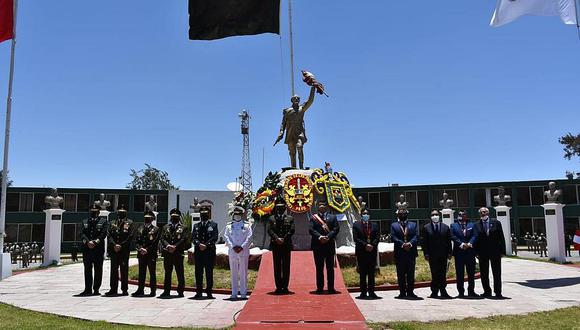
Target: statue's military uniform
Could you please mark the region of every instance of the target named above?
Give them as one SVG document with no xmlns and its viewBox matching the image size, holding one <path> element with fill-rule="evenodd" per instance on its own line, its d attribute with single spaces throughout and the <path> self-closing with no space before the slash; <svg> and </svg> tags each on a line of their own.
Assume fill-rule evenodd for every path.
<svg viewBox="0 0 580 330">
<path fill-rule="evenodd" d="M 292 238 L 295 232 L 294 218 L 283 213 L 281 214 L 274 214 L 269 219 L 267 229 L 271 239 L 270 248 L 273 254 L 274 273 L 276 289 L 280 294 L 288 290 L 290 272 L 291 252 L 293 247 Z M 279 244 L 275 241 L 280 237 L 284 240 L 283 244 Z"/>
<path fill-rule="evenodd" d="M 149 271 L 150 279 L 150 285 L 151 291 L 150 296 L 155 296 L 157 282 L 156 279 L 156 272 L 157 250 L 159 243 L 161 230 L 156 226 L 151 223 L 149 224 L 145 224 L 138 229 L 136 236 L 136 242 L 138 255 L 139 268 L 138 289 L 135 295 L 143 295 L 147 270 Z M 147 251 L 145 254 L 140 253 L 141 248 Z M 149 211 L 148 210 L 149 216 L 153 215 L 153 212 Z"/>
<path fill-rule="evenodd" d="M 122 295 L 128 295 L 128 268 L 130 249 L 130 245 L 133 239 L 134 232 L 133 221 L 127 218 L 118 218 L 117 220 L 109 224 L 108 235 L 108 252 L 111 262 L 110 285 L 110 289 L 109 294 L 116 294 L 118 289 L 119 275 L 120 270 L 121 285 Z M 119 251 L 115 251 L 115 245 L 120 245 L 121 247 Z"/>
<path fill-rule="evenodd" d="M 194 247 L 195 270 L 196 288 L 196 294 L 199 298 L 203 290 L 203 274 L 205 270 L 206 282 L 206 294 L 210 297 L 212 296 L 213 282 L 213 272 L 216 256 L 216 245 L 219 233 L 217 223 L 210 220 L 203 221 L 203 220 L 193 225 L 192 236 L 192 240 Z M 205 250 L 200 250 L 200 243 L 206 246 Z"/>
<path fill-rule="evenodd" d="M 162 229 L 160 241 L 164 263 L 165 276 L 164 279 L 164 291 L 162 296 L 168 296 L 171 290 L 173 268 L 174 268 L 177 276 L 178 284 L 177 291 L 179 296 L 183 296 L 185 286 L 184 269 L 184 247 L 186 240 L 186 236 L 185 229 L 179 221 L 178 223 L 168 223 Z M 172 254 L 167 248 L 168 244 L 176 247 Z"/>
<path fill-rule="evenodd" d="M 105 248 L 105 239 L 107 235 L 107 222 L 106 218 L 97 217 L 95 218 L 86 219 L 82 221 L 81 238 L 83 245 L 83 255 L 84 273 L 85 287 L 84 294 L 90 294 L 88 293 L 98 294 L 102 280 L 102 272 Z M 88 247 L 89 242 L 92 242 L 96 245 L 92 249 Z M 94 282 L 93 279 L 93 268 L 94 270 Z"/>
</svg>

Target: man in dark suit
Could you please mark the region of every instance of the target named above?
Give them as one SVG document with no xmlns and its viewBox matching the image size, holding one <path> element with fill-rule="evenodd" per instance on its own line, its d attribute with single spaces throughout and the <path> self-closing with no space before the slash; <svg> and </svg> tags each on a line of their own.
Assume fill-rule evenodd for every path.
<svg viewBox="0 0 580 330">
<path fill-rule="evenodd" d="M 202 298 L 203 284 L 203 275 L 205 270 L 206 282 L 206 293 L 208 298 L 212 299 L 213 279 L 213 272 L 216 256 L 216 244 L 218 240 L 218 228 L 217 223 L 211 221 L 210 216 L 211 206 L 207 205 L 203 205 L 200 209 L 200 215 L 201 221 L 195 224 L 192 231 L 192 240 L 194 247 L 195 270 L 196 288 L 196 295 L 193 297 L 197 299 Z"/>
<path fill-rule="evenodd" d="M 437 298 L 439 292 L 442 298 L 447 299 L 451 298 L 446 291 L 446 277 L 448 261 L 452 255 L 450 227 L 440 221 L 440 212 L 436 209 L 431 210 L 431 222 L 424 225 L 423 246 L 422 244 L 425 259 L 429 262 L 431 273 L 431 293 L 430 298 Z"/>
<path fill-rule="evenodd" d="M 369 298 L 378 298 L 374 291 L 375 291 L 375 271 L 377 258 L 379 239 L 379 233 L 377 225 L 370 222 L 370 216 L 368 210 L 362 210 L 361 221 L 354 222 L 353 227 L 353 236 L 355 243 L 355 251 L 360 279 L 360 283 L 361 293 L 358 298 L 363 299 L 367 298 L 367 293 Z"/>
<path fill-rule="evenodd" d="M 99 217 L 100 209 L 95 203 L 90 210 L 90 218 L 82 221 L 81 238 L 83 245 L 83 253 L 84 275 L 85 289 L 79 296 L 95 295 L 99 295 L 99 291 L 102 281 L 102 272 L 104 259 L 105 243 L 105 239 L 107 235 L 107 219 L 103 217 Z M 94 282 L 93 279 L 93 268 L 94 270 Z"/>
<path fill-rule="evenodd" d="M 451 225 L 451 236 L 453 243 L 453 254 L 455 258 L 456 280 L 458 293 L 458 298 L 463 298 L 465 294 L 464 287 L 464 270 L 467 270 L 468 282 L 468 296 L 473 298 L 478 296 L 475 292 L 475 267 L 476 263 L 474 250 L 475 238 L 473 224 L 468 222 L 468 215 L 463 211 L 458 214 L 457 222 Z"/>
<path fill-rule="evenodd" d="M 286 214 L 286 205 L 282 197 L 276 199 L 274 213 L 270 218 L 267 225 L 267 231 L 271 239 L 269 248 L 272 252 L 273 256 L 273 264 L 276 289 L 275 293 L 280 294 L 286 294 L 290 292 L 288 288 L 290 272 L 291 252 L 293 248 L 292 237 L 295 232 L 294 218 Z"/>
<path fill-rule="evenodd" d="M 502 298 L 501 267 L 501 259 L 506 253 L 506 243 L 504 237 L 503 231 L 500 221 L 489 219 L 489 211 L 485 206 L 479 209 L 480 217 L 480 221 L 475 223 L 474 228 L 476 237 L 474 246 L 476 254 L 479 260 L 482 285 L 484 289 L 483 297 L 491 297 L 491 289 L 489 281 L 489 269 L 490 263 L 492 268 L 494 287 L 494 291 L 497 298 Z"/>
<path fill-rule="evenodd" d="M 144 215 L 144 225 L 139 228 L 136 236 L 136 240 L 138 263 L 138 290 L 131 295 L 135 297 L 139 297 L 144 295 L 145 282 L 147 270 L 149 271 L 150 279 L 150 296 L 153 297 L 156 295 L 156 287 L 157 283 L 156 278 L 156 269 L 157 253 L 160 235 L 160 229 L 155 225 L 152 222 L 155 218 L 153 211 L 147 210 Z"/>
<path fill-rule="evenodd" d="M 414 293 L 414 278 L 417 253 L 418 233 L 417 226 L 415 223 L 407 221 L 408 213 L 407 209 L 399 209 L 397 212 L 398 222 L 394 222 L 391 226 L 391 235 L 394 246 L 394 250 L 397 273 L 397 277 L 400 294 L 396 298 L 400 299 L 409 298 L 415 299 L 418 298 Z"/>
<path fill-rule="evenodd" d="M 177 290 L 179 298 L 184 296 L 185 281 L 184 272 L 184 258 L 183 254 L 185 249 L 186 235 L 185 229 L 181 221 L 181 212 L 175 208 L 170 211 L 170 222 L 163 227 L 160 239 L 160 247 L 162 248 L 162 252 L 164 267 L 164 290 L 160 297 L 163 298 L 169 297 L 172 284 L 172 273 L 174 268 L 175 270 L 178 282 Z"/>
<path fill-rule="evenodd" d="M 332 294 L 337 293 L 334 287 L 334 262 L 336 250 L 335 238 L 339 231 L 339 225 L 335 215 L 328 212 L 327 206 L 325 201 L 319 201 L 317 205 L 319 210 L 310 219 L 310 225 L 309 232 L 312 237 L 311 246 L 313 252 L 316 269 L 316 293 L 319 294 L 323 293 L 324 283 L 324 267 L 326 266 L 327 273 L 328 293 Z"/>
</svg>

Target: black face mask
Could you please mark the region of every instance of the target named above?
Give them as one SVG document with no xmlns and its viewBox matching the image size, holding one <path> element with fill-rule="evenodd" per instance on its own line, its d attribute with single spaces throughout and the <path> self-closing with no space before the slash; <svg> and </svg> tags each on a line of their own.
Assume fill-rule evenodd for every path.
<svg viewBox="0 0 580 330">
<path fill-rule="evenodd" d="M 118 217 L 122 219 L 123 219 L 127 217 L 127 213 L 125 212 L 118 212 Z"/>
<path fill-rule="evenodd" d="M 99 214 L 99 213 L 97 210 L 96 212 L 92 212 L 90 213 L 92 218 L 97 218 Z"/>
<path fill-rule="evenodd" d="M 171 217 L 171 221 L 173 224 L 177 224 L 179 222 L 180 218 L 175 216 L 173 216 Z"/>
<path fill-rule="evenodd" d="M 205 213 L 202 213 L 200 216 L 201 220 L 203 221 L 207 221 L 209 218 L 209 214 Z"/>
<path fill-rule="evenodd" d="M 399 220 L 404 222 L 405 221 L 407 220 L 407 215 L 399 215 L 398 218 Z"/>
<path fill-rule="evenodd" d="M 285 207 L 277 207 L 276 210 L 276 214 L 280 215 L 284 214 L 285 210 Z"/>
</svg>

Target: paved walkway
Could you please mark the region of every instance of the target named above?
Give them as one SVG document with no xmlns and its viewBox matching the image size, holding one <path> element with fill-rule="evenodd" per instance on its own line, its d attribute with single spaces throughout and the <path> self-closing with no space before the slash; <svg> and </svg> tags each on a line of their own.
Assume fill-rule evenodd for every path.
<svg viewBox="0 0 580 330">
<path fill-rule="evenodd" d="M 315 278 L 315 268 L 312 251 L 293 251 L 291 259 L 291 270 L 289 288 L 292 294 L 284 295 L 275 295 L 273 292 L 275 288 L 272 263 L 272 253 L 269 252 L 263 255 L 256 285 L 248 302 L 237 320 L 236 330 L 247 329 L 303 329 L 307 328 L 320 329 L 366 329 L 365 319 L 347 292 L 342 275 L 339 267 L 335 268 L 335 289 L 340 293 L 331 295 L 310 293 L 316 289 Z"/>
<path fill-rule="evenodd" d="M 427 298 L 430 293 L 430 288 L 416 289 L 415 292 L 424 300 L 414 301 L 393 299 L 399 291 L 385 291 L 376 293 L 384 299 L 376 300 L 355 300 L 367 321 L 381 322 L 400 321 L 432 321 L 437 320 L 460 319 L 471 317 L 479 318 L 503 314 L 522 314 L 537 311 L 541 311 L 580 305 L 580 269 L 561 265 L 533 261 L 504 258 L 502 262 L 503 278 L 503 295 L 511 299 L 501 300 L 480 299 L 476 300 L 461 299 L 443 300 Z M 456 287 L 452 284 L 447 288 L 450 295 L 457 295 Z M 476 292 L 483 292 L 479 280 L 476 280 Z M 359 295 L 352 293 L 353 298 Z"/>
<path fill-rule="evenodd" d="M 185 298 L 162 299 L 149 297 L 142 298 L 124 297 L 115 297 L 109 298 L 100 296 L 90 297 L 73 297 L 84 289 L 82 263 L 75 264 L 24 273 L 13 276 L 0 282 L 0 301 L 20 307 L 32 310 L 57 314 L 91 320 L 101 320 L 118 323 L 172 327 L 180 326 L 187 327 L 224 327 L 234 324 L 234 314 L 243 308 L 245 301 L 224 301 L 230 295 L 214 295 L 216 299 L 212 300 L 191 300 L 187 293 Z M 105 261 L 101 294 L 109 290 L 109 277 L 110 261 Z M 130 285 L 129 292 L 135 292 L 137 287 Z M 131 259 L 131 264 L 135 264 L 137 259 Z"/>
</svg>

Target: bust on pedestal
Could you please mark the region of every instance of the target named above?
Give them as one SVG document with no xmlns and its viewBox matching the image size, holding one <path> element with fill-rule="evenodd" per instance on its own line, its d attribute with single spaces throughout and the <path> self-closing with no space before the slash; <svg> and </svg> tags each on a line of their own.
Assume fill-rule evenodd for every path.
<svg viewBox="0 0 580 330">
<path fill-rule="evenodd" d="M 442 197 L 444 198 L 439 202 L 442 208 L 441 212 L 442 216 L 442 222 L 449 226 L 454 223 L 454 210 L 450 208 L 452 206 L 454 202 L 453 200 L 449 198 L 447 193 L 443 193 Z"/>
<path fill-rule="evenodd" d="M 149 195 L 149 199 L 148 202 L 145 203 L 145 211 L 151 211 L 154 215 L 155 217 L 152 223 L 155 226 L 157 226 L 157 218 L 158 214 L 157 209 L 157 202 L 155 202 L 155 196 L 153 195 Z"/>
<path fill-rule="evenodd" d="M 505 194 L 505 190 L 503 186 L 499 186 L 498 189 L 498 195 L 494 196 L 494 201 L 497 205 L 495 208 L 496 212 L 496 216 L 497 220 L 501 223 L 503 229 L 504 237 L 506 244 L 506 255 L 513 255 L 512 245 L 506 243 L 511 242 L 511 236 L 510 213 L 511 208 L 505 204 L 511 200 L 511 196 Z"/>
<path fill-rule="evenodd" d="M 556 189 L 556 182 L 548 182 L 549 190 L 544 193 L 546 201 L 544 205 L 542 205 L 545 211 L 545 218 L 546 232 L 548 247 L 548 255 L 550 259 L 559 262 L 565 262 L 566 258 L 564 236 L 564 230 L 563 209 L 565 205 L 560 203 L 559 199 L 562 194 L 560 190 Z"/>
<path fill-rule="evenodd" d="M 63 202 L 63 198 L 59 196 L 56 188 L 53 188 L 48 196 L 45 197 L 45 203 L 49 205 L 49 208 L 44 210 L 46 215 L 45 222 L 44 253 L 42 266 L 46 266 L 54 264 L 59 265 L 61 264 L 60 260 L 61 248 L 62 224 L 62 214 L 66 211 L 60 208 L 60 204 Z"/>
<path fill-rule="evenodd" d="M 106 209 L 111 205 L 109 201 L 105 200 L 105 195 L 106 194 L 102 193 L 100 195 L 100 199 L 93 204 L 97 205 L 100 209 L 99 216 L 101 218 L 106 218 L 107 225 L 109 222 L 109 216 L 111 212 Z M 106 237 L 104 242 L 105 250 L 104 255 L 105 259 L 107 258 L 107 254 L 108 238 Z"/>
</svg>

